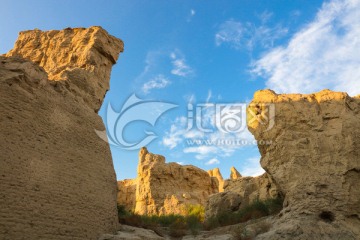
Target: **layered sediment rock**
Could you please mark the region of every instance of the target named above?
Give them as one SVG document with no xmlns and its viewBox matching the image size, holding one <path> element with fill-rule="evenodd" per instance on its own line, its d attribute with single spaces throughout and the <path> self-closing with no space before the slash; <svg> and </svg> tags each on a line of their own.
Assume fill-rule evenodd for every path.
<svg viewBox="0 0 360 240">
<path fill-rule="evenodd" d="M 256 200 L 263 200 L 271 198 L 277 198 L 279 193 L 276 186 L 266 172 L 260 176 L 254 177 L 243 177 L 235 179 L 230 179 L 225 181 L 224 186 L 224 191 L 228 191 L 237 193 L 242 196 L 243 202 L 242 200 L 243 205 L 247 205 L 252 202 Z"/>
<path fill-rule="evenodd" d="M 264 200 L 279 197 L 280 194 L 275 184 L 268 175 L 269 174 L 265 173 L 260 176 L 254 177 L 238 177 L 241 176 L 234 167 L 232 167 L 230 179 L 224 180 L 223 188 L 223 192 L 216 194 L 210 196 L 205 206 L 205 218 L 209 218 L 215 216 L 220 213 L 229 212 L 235 212 L 242 208 L 246 207 L 252 202 L 256 200 Z M 238 174 L 235 175 L 236 171 Z"/>
<path fill-rule="evenodd" d="M 139 151 L 139 159 L 136 182 L 135 203 L 129 203 L 135 205 L 135 213 L 151 215 L 176 214 L 185 214 L 188 205 L 204 205 L 209 195 L 218 192 L 218 185 L 216 180 L 209 176 L 207 172 L 194 166 L 188 165 L 183 166 L 176 163 L 165 163 L 165 158 L 160 155 L 149 153 L 145 147 Z M 130 192 L 124 187 L 119 190 L 119 196 Z M 117 203 L 123 205 L 130 204 L 118 197 L 122 201 Z M 124 180 L 120 181 L 121 186 L 125 186 Z"/>
<path fill-rule="evenodd" d="M 248 127 L 258 141 L 272 141 L 271 145 L 259 145 L 261 156 L 261 165 L 276 183 L 280 190 L 285 196 L 284 208 L 278 220 L 271 231 L 258 237 L 260 239 L 360 239 L 360 191 L 358 185 L 360 181 L 360 97 L 350 97 L 345 93 L 326 90 L 313 94 L 285 94 L 279 95 L 270 90 L 257 91 L 249 108 Z M 274 112 L 268 122 L 269 103 L 273 106 Z"/>
<path fill-rule="evenodd" d="M 93 129 L 104 129 L 103 121 L 94 111 L 98 110 L 108 86 L 111 68 L 123 48 L 122 41 L 110 35 L 100 27 L 92 27 L 87 29 L 78 28 L 44 32 L 38 30 L 21 32 L 13 50 L 0 58 L 0 129 L 0 144 L 2 148 L 0 158 L 0 239 L 96 239 L 100 234 L 115 231 L 117 227 L 116 196 L 116 179 L 108 144 L 99 138 Z"/>
<path fill-rule="evenodd" d="M 230 172 L 231 172 L 230 174 L 230 178 L 231 180 L 235 180 L 241 178 L 242 176 L 237 170 L 235 167 L 231 167 Z"/>
<path fill-rule="evenodd" d="M 117 203 L 120 205 L 124 206 L 126 210 L 130 212 L 134 212 L 136 203 L 136 195 L 137 179 L 126 179 L 117 182 L 118 189 L 117 198 Z"/>
<path fill-rule="evenodd" d="M 49 31 L 33 30 L 20 32 L 14 48 L 5 55 L 6 57 L 15 56 L 28 59 L 42 67 L 47 72 L 49 80 L 57 81 L 66 80 L 62 82 L 65 87 L 77 97 L 81 99 L 97 112 L 101 105 L 106 92 L 109 88 L 109 82 L 112 65 L 116 63 L 119 52 L 123 50 L 123 42 L 116 38 L 110 35 L 100 27 L 91 27 L 89 28 L 68 28 L 60 31 L 56 30 Z"/>
<path fill-rule="evenodd" d="M 207 171 L 210 176 L 216 178 L 218 180 L 219 188 L 219 192 L 223 192 L 224 190 L 223 185 L 224 187 L 224 180 L 219 168 L 215 168 Z"/>
<path fill-rule="evenodd" d="M 235 192 L 228 191 L 224 191 L 216 194 L 211 195 L 208 199 L 205 205 L 205 219 L 209 219 L 216 216 L 221 214 L 235 212 L 239 210 L 241 205 L 243 201 L 243 199 L 241 195 Z"/>
</svg>

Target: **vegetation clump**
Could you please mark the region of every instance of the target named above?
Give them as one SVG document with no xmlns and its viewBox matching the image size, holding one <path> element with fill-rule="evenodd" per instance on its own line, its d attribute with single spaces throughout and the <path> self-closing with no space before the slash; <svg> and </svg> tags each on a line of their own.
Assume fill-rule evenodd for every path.
<svg viewBox="0 0 360 240">
<path fill-rule="evenodd" d="M 200 205 L 188 205 L 185 210 L 185 215 L 174 214 L 164 215 L 141 215 L 126 211 L 124 205 L 118 205 L 118 210 L 119 222 L 123 224 L 150 229 L 154 230 L 155 232 L 159 232 L 161 228 L 168 228 L 169 235 L 175 237 L 180 237 L 186 235 L 190 231 L 192 235 L 197 235 L 202 228 L 202 224 L 204 220 L 204 207 Z"/>
<path fill-rule="evenodd" d="M 275 214 L 279 212 L 282 208 L 283 198 L 278 198 L 263 200 L 257 200 L 235 212 L 229 213 L 221 213 L 207 220 L 204 219 L 205 211 L 203 206 L 199 205 L 188 205 L 185 210 L 185 215 L 172 214 L 166 215 L 141 215 L 126 211 L 124 206 L 118 205 L 119 222 L 123 224 L 150 229 L 161 234 L 165 228 L 171 237 L 180 237 L 190 233 L 196 235 L 202 230 L 210 230 L 217 227 L 231 225 Z"/>
<path fill-rule="evenodd" d="M 231 212 L 221 213 L 207 220 L 204 224 L 205 229 L 209 230 L 217 227 L 231 225 L 248 221 L 254 219 L 276 214 L 280 212 L 282 208 L 283 200 L 280 196 L 279 198 L 275 198 L 263 200 L 256 200 L 245 207 L 241 208 L 236 212 Z"/>
</svg>

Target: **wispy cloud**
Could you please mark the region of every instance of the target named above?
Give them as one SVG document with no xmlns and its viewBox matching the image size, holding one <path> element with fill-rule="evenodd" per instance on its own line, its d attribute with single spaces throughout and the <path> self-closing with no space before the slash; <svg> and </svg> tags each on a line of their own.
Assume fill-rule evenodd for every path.
<svg viewBox="0 0 360 240">
<path fill-rule="evenodd" d="M 214 107 L 204 108 L 201 117 L 196 114 L 196 119 L 188 120 L 185 116 L 177 118 L 172 124 L 169 131 L 166 132 L 162 140 L 162 144 L 170 149 L 174 149 L 180 145 L 184 153 L 190 153 L 195 154 L 196 159 L 205 159 L 215 155 L 230 156 L 237 150 L 250 145 L 255 144 L 255 140 L 253 136 L 246 128 L 239 132 L 233 133 L 226 133 L 219 130 L 215 125 L 215 112 Z M 194 121 L 201 122 L 201 127 L 211 130 L 211 132 L 205 132 L 200 130 Z M 193 127 L 189 130 L 187 129 L 189 120 L 193 122 Z"/>
<path fill-rule="evenodd" d="M 325 3 L 318 12 L 314 20 L 305 26 L 291 38 L 287 45 L 273 49 L 259 59 L 254 63 L 252 72 L 257 76 L 261 76 L 268 79 L 266 83 L 267 87 L 281 93 L 296 92 L 308 93 L 320 90 L 324 88 L 329 88 L 340 91 L 345 91 L 352 95 L 360 94 L 360 73 L 359 69 L 360 63 L 360 0 L 334 0 Z"/>
<path fill-rule="evenodd" d="M 242 176 L 258 176 L 264 173 L 265 172 L 263 168 L 261 168 L 260 164 L 259 166 L 260 156 L 255 156 L 257 157 L 252 157 L 245 160 L 242 164 L 242 168 L 240 172 L 241 172 Z"/>
<path fill-rule="evenodd" d="M 261 24 L 257 25 L 251 22 L 246 22 L 244 23 L 231 19 L 221 24 L 218 31 L 215 35 L 215 42 L 217 46 L 224 45 L 228 45 L 235 49 L 239 50 L 244 49 L 251 51 L 258 45 L 263 48 L 268 48 L 273 46 L 275 41 L 285 36 L 288 32 L 287 28 L 283 27 L 279 24 L 274 26 L 270 26 L 267 24 L 268 20 L 272 17 L 272 13 L 268 12 L 265 12 L 259 15 L 259 17 Z"/>
<path fill-rule="evenodd" d="M 201 145 L 203 146 L 192 147 L 184 148 L 184 153 L 194 153 L 199 154 L 203 156 L 208 156 L 209 154 L 213 154 L 217 153 L 217 148 L 215 146 L 211 146 Z M 197 159 L 201 159 L 203 158 L 199 158 Z"/>
<path fill-rule="evenodd" d="M 205 165 L 210 165 L 219 164 L 220 162 L 218 159 L 214 158 L 210 159 L 207 163 L 206 161 Z"/>
<path fill-rule="evenodd" d="M 193 69 L 189 66 L 187 64 L 185 58 L 181 52 L 177 49 L 176 50 L 170 53 L 170 57 L 173 67 L 171 71 L 172 74 L 178 76 L 183 77 L 187 77 L 193 74 Z"/>
<path fill-rule="evenodd" d="M 149 93 L 152 89 L 159 89 L 167 87 L 171 82 L 164 76 L 161 74 L 158 75 L 149 81 L 145 83 L 144 84 L 142 88 L 142 89 L 145 94 Z"/>
<path fill-rule="evenodd" d="M 262 24 L 265 24 L 272 18 L 273 14 L 272 12 L 266 11 L 261 12 L 263 13 L 258 14 L 258 18 L 259 18 Z"/>
<path fill-rule="evenodd" d="M 183 140 L 183 136 L 186 130 L 187 119 L 184 117 L 177 117 L 174 122 L 171 126 L 169 131 L 165 133 L 165 135 L 162 140 L 161 144 L 171 149 L 172 149 L 178 146 L 178 144 L 182 142 Z"/>
<path fill-rule="evenodd" d="M 227 43 L 234 47 L 235 48 L 240 48 L 244 29 L 242 24 L 241 23 L 234 20 L 229 20 L 220 25 L 219 31 L 216 33 L 215 38 L 216 45 L 218 46 L 222 44 Z"/>
<path fill-rule="evenodd" d="M 144 94 L 148 94 L 155 89 L 162 89 L 167 87 L 175 81 L 170 81 L 171 77 L 169 73 L 173 75 L 172 77 L 177 79 L 191 76 L 195 72 L 186 62 L 184 54 L 178 49 L 171 51 L 166 50 L 162 49 L 163 50 L 149 51 L 147 54 L 145 60 L 145 65 L 142 72 L 136 77 L 134 81 L 135 84 L 134 89 L 141 89 Z"/>
<path fill-rule="evenodd" d="M 190 9 L 189 13 L 186 19 L 187 22 L 191 22 L 192 18 L 194 17 L 196 13 L 195 9 Z"/>
</svg>

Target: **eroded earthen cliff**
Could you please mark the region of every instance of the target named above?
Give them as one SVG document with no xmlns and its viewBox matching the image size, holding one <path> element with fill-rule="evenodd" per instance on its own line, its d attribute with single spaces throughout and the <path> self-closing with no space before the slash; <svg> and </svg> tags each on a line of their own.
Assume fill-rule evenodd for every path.
<svg viewBox="0 0 360 240">
<path fill-rule="evenodd" d="M 110 35 L 100 27 L 93 27 L 86 29 L 78 28 L 44 32 L 38 30 L 21 32 L 13 50 L 0 58 L 0 129 L 0 144 L 2 148 L 0 158 L 0 239 L 96 239 L 102 233 L 115 231 L 117 227 L 116 196 L 116 179 L 108 144 L 99 138 L 93 129 L 104 129 L 103 121 L 94 111 L 98 110 L 108 86 L 111 68 L 123 48 L 122 41 Z"/>
<path fill-rule="evenodd" d="M 221 192 L 225 191 L 224 190 L 223 185 L 224 187 L 224 180 L 219 168 L 215 168 L 207 171 L 210 176 L 216 178 L 218 182 L 219 187 L 218 191 Z"/>
<path fill-rule="evenodd" d="M 254 115 L 249 114 L 248 127 L 258 141 L 273 142 L 269 145 L 259 145 L 261 156 L 261 165 L 276 183 L 280 190 L 285 196 L 284 209 L 271 231 L 258 237 L 260 239 L 360 239 L 360 191 L 358 186 L 360 181 L 360 99 L 356 97 L 350 97 L 345 93 L 326 90 L 313 94 L 277 94 L 271 90 L 257 91 L 248 112 L 257 112 L 257 118 L 263 118 L 268 110 L 268 104 L 272 104 L 276 112 L 273 116 L 274 124 L 270 129 L 268 124 L 261 124 L 266 121 L 253 121 Z"/>
<path fill-rule="evenodd" d="M 117 201 L 118 205 L 120 205 L 124 206 L 125 210 L 129 211 L 130 212 L 134 212 L 136 203 L 136 195 L 137 179 L 126 179 L 117 182 L 118 191 L 117 196 Z"/>
<path fill-rule="evenodd" d="M 231 169 L 230 179 L 223 180 L 223 191 L 219 193 L 211 195 L 208 199 L 205 205 L 205 218 L 208 219 L 217 215 L 221 213 L 227 213 L 235 212 L 247 206 L 251 203 L 257 200 L 263 200 L 275 198 L 280 197 L 281 193 L 280 194 L 275 184 L 266 172 L 260 176 L 254 177 L 242 177 L 240 173 L 233 167 Z"/>
<path fill-rule="evenodd" d="M 139 160 L 137 173 L 136 184 L 135 203 L 130 203 L 124 200 L 121 196 L 130 191 L 129 187 L 125 187 L 125 182 L 130 180 L 120 181 L 121 188 L 119 190 L 118 204 L 125 205 L 129 210 L 129 206 L 135 205 L 134 212 L 140 214 L 154 215 L 173 214 L 185 214 L 186 210 L 189 205 L 204 205 L 209 195 L 218 192 L 218 185 L 217 180 L 209 176 L 207 172 L 194 166 L 188 165 L 183 166 L 176 163 L 165 163 L 165 158 L 160 155 L 149 153 L 145 147 L 139 151 Z"/>
<path fill-rule="evenodd" d="M 100 27 L 91 27 L 89 28 L 67 28 L 63 30 L 53 30 L 49 31 L 33 30 L 20 32 L 14 48 L 5 55 L 6 57 L 15 56 L 28 59 L 42 67 L 47 72 L 49 80 L 58 81 L 62 82 L 69 92 L 72 92 L 77 98 L 82 100 L 88 105 L 96 111 L 98 111 L 101 105 L 106 92 L 109 88 L 109 81 L 112 65 L 116 63 L 120 51 L 123 51 L 124 46 L 122 41 L 108 34 L 105 30 Z"/>
</svg>

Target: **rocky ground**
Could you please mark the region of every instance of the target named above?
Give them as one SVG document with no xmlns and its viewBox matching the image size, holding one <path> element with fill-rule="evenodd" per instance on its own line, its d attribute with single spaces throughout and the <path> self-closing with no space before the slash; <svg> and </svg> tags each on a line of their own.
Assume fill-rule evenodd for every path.
<svg viewBox="0 0 360 240">
<path fill-rule="evenodd" d="M 176 240 L 230 240 L 253 239 L 263 233 L 268 231 L 272 225 L 276 217 L 271 216 L 249 221 L 245 223 L 236 224 L 224 227 L 220 227 L 210 231 L 200 231 L 195 235 L 188 232 L 184 234 L 186 236 L 174 237 L 169 233 L 169 229 L 165 228 L 153 230 L 141 228 L 126 225 L 122 225 L 116 235 L 109 234 L 105 234 L 98 239 L 101 240 L 123 240 L 127 239 L 140 240 L 144 239 L 155 240 L 161 239 Z"/>
</svg>

